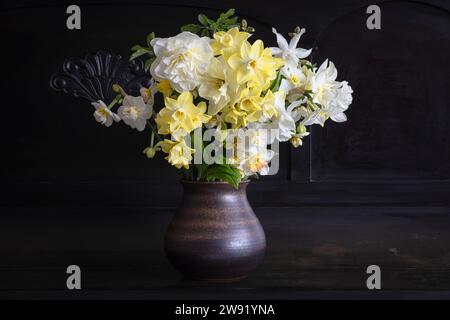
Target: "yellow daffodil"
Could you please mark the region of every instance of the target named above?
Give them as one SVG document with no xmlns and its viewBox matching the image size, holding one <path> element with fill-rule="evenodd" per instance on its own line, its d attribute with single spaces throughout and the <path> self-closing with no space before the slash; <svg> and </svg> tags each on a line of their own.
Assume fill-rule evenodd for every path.
<svg viewBox="0 0 450 320">
<path fill-rule="evenodd" d="M 165 97 L 169 97 L 172 95 L 173 91 L 171 87 L 170 82 L 169 80 L 163 80 L 157 83 L 157 90 L 162 93 Z"/>
<path fill-rule="evenodd" d="M 246 116 L 246 121 L 251 122 L 258 121 L 259 117 L 258 115 L 261 111 L 260 105 L 262 100 L 261 96 L 260 98 L 261 93 L 258 89 L 254 88 L 247 88 L 241 91 L 240 99 L 238 105 L 239 110 L 245 112 Z"/>
<path fill-rule="evenodd" d="M 278 116 L 279 113 L 276 105 L 277 101 L 276 102 L 277 97 L 282 96 L 283 98 L 285 97 L 284 92 L 279 91 L 274 94 L 271 90 L 268 90 L 261 102 L 261 112 L 257 115 L 259 116 L 258 121 L 263 121 L 270 120 Z"/>
<path fill-rule="evenodd" d="M 230 106 L 224 111 L 223 118 L 225 122 L 230 123 L 233 129 L 237 128 L 244 127 L 247 125 L 247 113 L 241 110 L 240 109 L 237 104 L 234 104 Z"/>
<path fill-rule="evenodd" d="M 168 97 L 165 98 L 165 107 L 158 114 L 155 120 L 157 124 L 159 134 L 171 134 L 174 139 L 178 140 L 195 129 L 201 127 L 202 125 L 210 120 L 211 116 L 205 114 L 207 106 L 205 102 L 200 102 L 196 107 L 193 102 L 193 95 L 189 92 L 183 92 L 176 100 Z"/>
<path fill-rule="evenodd" d="M 209 65 L 206 73 L 203 77 L 198 89 L 199 95 L 204 98 L 209 100 L 208 114 L 213 115 L 217 114 L 230 100 L 230 92 L 229 94 L 230 83 L 227 78 L 227 74 L 226 65 L 222 58 L 213 58 Z"/>
<path fill-rule="evenodd" d="M 239 51 L 235 53 L 229 58 L 228 62 L 231 68 L 236 71 L 237 81 L 240 84 L 248 81 L 250 86 L 260 86 L 263 90 L 269 88 L 270 82 L 276 78 L 276 72 L 283 64 L 283 59 L 272 57 L 270 48 L 265 49 L 262 40 L 257 40 L 251 45 L 248 41 L 244 41 L 241 46 Z"/>
<path fill-rule="evenodd" d="M 246 32 L 238 31 L 240 30 L 236 27 L 226 31 L 228 32 L 222 31 L 214 33 L 214 38 L 211 43 L 212 48 L 215 56 L 219 55 L 223 55 L 225 60 L 227 60 L 231 54 L 239 50 L 242 43 L 247 40 L 250 36 L 250 34 Z"/>
<path fill-rule="evenodd" d="M 179 141 L 173 141 L 166 139 L 158 144 L 162 148 L 162 151 L 168 154 L 168 155 L 165 159 L 174 166 L 179 169 L 182 168 L 188 169 L 190 163 L 192 159 L 192 155 L 195 151 L 195 149 L 190 148 L 186 143 L 184 139 L 182 139 Z"/>
</svg>

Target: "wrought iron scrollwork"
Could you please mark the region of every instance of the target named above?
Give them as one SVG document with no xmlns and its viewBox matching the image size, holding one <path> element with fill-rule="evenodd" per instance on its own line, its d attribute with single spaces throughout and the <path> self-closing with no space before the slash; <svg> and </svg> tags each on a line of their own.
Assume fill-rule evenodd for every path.
<svg viewBox="0 0 450 320">
<path fill-rule="evenodd" d="M 144 70 L 144 61 L 137 59 L 130 61 L 121 57 L 120 55 L 104 51 L 100 51 L 94 54 L 88 54 L 83 58 L 76 57 L 68 58 L 64 61 L 62 71 L 57 73 L 53 74 L 50 80 L 50 87 L 55 90 L 62 91 L 71 95 L 93 101 L 102 100 L 107 103 L 113 100 L 116 95 L 112 88 L 112 84 L 119 84 L 129 95 L 138 95 L 140 87 L 149 86 L 150 82 L 150 74 Z"/>
</svg>

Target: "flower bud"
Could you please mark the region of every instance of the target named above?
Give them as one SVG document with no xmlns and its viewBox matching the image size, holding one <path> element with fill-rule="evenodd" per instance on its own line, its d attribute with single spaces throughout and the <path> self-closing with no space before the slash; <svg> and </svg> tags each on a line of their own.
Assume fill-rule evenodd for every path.
<svg viewBox="0 0 450 320">
<path fill-rule="evenodd" d="M 121 89 L 120 85 L 116 84 L 114 84 L 113 83 L 112 88 L 114 92 L 119 94 L 121 93 Z"/>
<path fill-rule="evenodd" d="M 292 146 L 296 148 L 302 145 L 302 139 L 296 136 L 293 137 L 289 140 Z"/>
<path fill-rule="evenodd" d="M 148 157 L 146 158 L 152 159 L 156 155 L 157 149 L 158 148 L 148 147 L 147 148 L 143 150 L 143 153 Z"/>
</svg>

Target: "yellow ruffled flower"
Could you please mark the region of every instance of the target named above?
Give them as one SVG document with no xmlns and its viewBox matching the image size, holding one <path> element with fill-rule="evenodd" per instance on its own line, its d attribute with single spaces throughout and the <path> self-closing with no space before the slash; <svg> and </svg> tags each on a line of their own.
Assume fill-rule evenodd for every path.
<svg viewBox="0 0 450 320">
<path fill-rule="evenodd" d="M 261 102 L 261 112 L 256 116 L 260 116 L 259 117 L 257 121 L 264 121 L 272 119 L 278 117 L 279 113 L 278 109 L 276 106 L 276 100 L 280 98 L 283 102 L 285 97 L 284 92 L 280 91 L 275 92 L 275 94 L 270 90 L 268 90 L 265 95 Z"/>
<path fill-rule="evenodd" d="M 269 87 L 271 81 L 275 79 L 277 70 L 282 67 L 284 63 L 283 59 L 273 57 L 270 48 L 264 48 L 263 42 L 261 40 L 257 40 L 251 45 L 248 41 L 244 41 L 241 46 L 239 51 L 233 54 L 228 60 L 228 62 L 231 68 L 236 71 L 237 81 L 240 84 L 248 81 L 250 86 L 259 86 L 263 91 Z"/>
<path fill-rule="evenodd" d="M 236 128 L 245 127 L 247 123 L 252 122 L 259 121 L 263 112 L 262 108 L 262 104 L 264 100 L 261 96 L 261 91 L 256 87 L 251 88 L 241 88 L 236 103 L 230 106 L 224 110 L 224 120 L 232 125 L 232 128 Z"/>
<path fill-rule="evenodd" d="M 157 90 L 162 93 L 165 97 L 169 97 L 172 95 L 173 91 L 172 86 L 171 88 L 170 81 L 168 80 L 163 80 L 157 83 Z"/>
<path fill-rule="evenodd" d="M 240 109 L 236 103 L 225 110 L 224 109 L 223 118 L 225 122 L 230 123 L 233 129 L 244 127 L 247 125 L 247 113 L 241 110 Z"/>
<path fill-rule="evenodd" d="M 173 141 L 166 139 L 158 144 L 162 148 L 162 151 L 169 155 L 165 158 L 167 161 L 178 169 L 183 168 L 188 169 L 190 163 L 192 159 L 192 155 L 195 151 L 195 149 L 190 148 L 186 143 L 184 139 L 182 139 L 179 141 Z"/>
<path fill-rule="evenodd" d="M 261 91 L 256 88 L 246 88 L 241 91 L 238 106 L 239 110 L 245 112 L 246 116 L 246 121 L 250 122 L 254 122 L 259 120 L 258 114 L 260 113 L 261 109 L 260 105 L 262 100 L 261 96 Z"/>
<path fill-rule="evenodd" d="M 159 134 L 171 134 L 174 139 L 178 140 L 209 121 L 211 116 L 205 114 L 207 107 L 205 102 L 200 102 L 196 107 L 193 102 L 193 95 L 187 91 L 179 95 L 178 99 L 174 99 L 167 97 L 165 99 L 165 107 L 158 114 L 155 120 L 157 125 Z"/>
<path fill-rule="evenodd" d="M 223 55 L 226 61 L 234 52 L 239 51 L 242 44 L 245 41 L 250 37 L 249 33 L 241 31 L 236 27 L 226 31 L 228 32 L 222 31 L 216 32 L 213 37 L 214 37 L 211 43 L 212 48 L 215 56 L 219 55 Z"/>
</svg>

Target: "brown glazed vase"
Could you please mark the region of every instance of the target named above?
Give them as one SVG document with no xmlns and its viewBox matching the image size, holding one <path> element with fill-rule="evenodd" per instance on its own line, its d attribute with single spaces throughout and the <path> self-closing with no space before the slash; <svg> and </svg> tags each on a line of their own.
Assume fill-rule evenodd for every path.
<svg viewBox="0 0 450 320">
<path fill-rule="evenodd" d="M 264 258 L 266 246 L 265 233 L 258 219 L 255 215 L 247 199 L 246 189 L 249 182 L 242 182 L 237 190 L 223 182 L 204 182 L 182 181 L 184 192 L 181 204 L 168 227 L 165 238 L 165 252 L 172 265 L 188 279 L 212 281 L 235 281 L 246 277 L 255 269 Z"/>
</svg>

